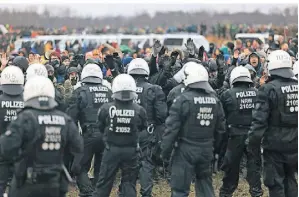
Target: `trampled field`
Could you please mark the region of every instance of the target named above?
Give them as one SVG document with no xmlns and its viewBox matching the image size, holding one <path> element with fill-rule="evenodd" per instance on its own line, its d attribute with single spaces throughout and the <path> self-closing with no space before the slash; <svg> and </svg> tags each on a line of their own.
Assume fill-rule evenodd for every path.
<svg viewBox="0 0 299 197">
<path fill-rule="evenodd" d="M 161 181 L 155 182 L 155 183 L 153 191 L 153 197 L 169 197 L 170 195 L 170 188 L 167 182 L 163 180 L 159 180 Z M 250 195 L 248 191 L 249 187 L 245 179 L 240 177 L 239 185 L 236 191 L 235 192 L 233 197 L 250 197 Z M 214 183 L 215 193 L 216 197 L 220 196 L 219 195 L 219 188 L 221 187 L 222 183 L 222 173 L 219 173 L 213 177 Z M 117 191 L 119 183 L 119 179 L 118 181 L 117 179 L 114 185 L 113 190 L 110 196 L 111 197 L 117 197 Z M 75 188 L 71 188 L 71 190 L 68 195 L 68 197 L 77 197 L 78 193 Z M 195 197 L 195 191 L 193 186 L 192 184 L 189 197 Z M 268 193 L 266 188 L 263 185 L 264 193 L 263 197 L 268 197 Z M 137 189 L 138 197 L 142 197 L 139 193 L 139 184 L 137 184 Z"/>
</svg>

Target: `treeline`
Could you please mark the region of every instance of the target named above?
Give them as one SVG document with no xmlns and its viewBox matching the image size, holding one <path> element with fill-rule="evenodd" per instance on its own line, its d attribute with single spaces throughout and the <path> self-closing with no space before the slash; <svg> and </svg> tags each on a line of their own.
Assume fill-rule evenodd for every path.
<svg viewBox="0 0 299 197">
<path fill-rule="evenodd" d="M 265 24 L 271 24 L 281 26 L 293 24 L 298 24 L 298 7 L 295 3 L 294 6 L 283 10 L 274 9 L 268 14 L 263 13 L 258 10 L 250 13 L 242 12 L 242 11 L 235 13 L 221 12 L 211 12 L 203 11 L 190 13 L 190 12 L 177 11 L 173 12 L 158 12 L 152 17 L 147 13 L 139 14 L 133 17 L 115 16 L 95 17 L 97 18 L 74 16 L 73 12 L 69 8 L 63 9 L 57 14 L 53 15 L 49 9 L 45 8 L 44 12 L 40 14 L 36 11 L 32 9 L 25 11 L 20 11 L 4 9 L 0 9 L 0 24 L 10 24 L 14 26 L 30 26 L 46 28 L 58 28 L 64 26 L 71 28 L 78 28 L 93 27 L 102 28 L 108 24 L 111 28 L 128 27 L 143 27 L 147 26 L 151 28 L 155 28 L 159 26 L 166 27 L 192 24 L 199 25 L 203 23 L 209 26 L 219 23 L 246 24 L 250 25 Z"/>
</svg>

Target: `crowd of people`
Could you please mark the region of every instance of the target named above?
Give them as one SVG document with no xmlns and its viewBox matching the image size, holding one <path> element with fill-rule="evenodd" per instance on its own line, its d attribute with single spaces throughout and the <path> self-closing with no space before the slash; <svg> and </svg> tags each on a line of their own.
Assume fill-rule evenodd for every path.
<svg viewBox="0 0 299 197">
<path fill-rule="evenodd" d="M 298 197 L 296 175 L 298 163 L 298 69 L 298 38 L 291 38 L 286 43 L 283 36 L 274 42 L 274 35 L 270 34 L 267 45 L 262 45 L 255 40 L 244 43 L 239 39 L 219 47 L 211 43 L 209 52 L 202 46 L 197 49 L 192 39 L 188 39 L 184 50 L 175 49 L 169 50 L 157 40 L 151 48 L 139 49 L 132 53 L 123 53 L 114 43 L 104 44 L 87 54 L 74 53 L 72 48 L 60 51 L 51 46 L 39 53 L 24 49 L 15 54 L 2 54 L 1 62 L 0 129 L 0 195 L 5 193 L 8 184 L 11 180 L 8 196 L 15 197 L 31 197 L 35 196 L 54 197 L 64 197 L 68 190 L 68 183 L 75 180 L 81 196 L 109 197 L 118 170 L 121 169 L 121 182 L 119 186 L 119 196 L 136 196 L 136 183 L 139 179 L 141 196 L 146 197 L 152 196 L 154 172 L 161 172 L 170 182 L 172 197 L 189 196 L 191 181 L 195 182 L 196 196 L 215 197 L 212 181 L 212 172 L 224 171 L 223 183 L 220 189 L 219 197 L 231 197 L 238 186 L 240 169 L 246 168 L 250 196 L 255 197 L 263 196 L 261 177 L 268 188 L 270 197 Z M 93 178 L 89 178 L 89 169 L 93 166 Z M 240 164 L 244 161 L 248 164 L 245 168 Z"/>
</svg>

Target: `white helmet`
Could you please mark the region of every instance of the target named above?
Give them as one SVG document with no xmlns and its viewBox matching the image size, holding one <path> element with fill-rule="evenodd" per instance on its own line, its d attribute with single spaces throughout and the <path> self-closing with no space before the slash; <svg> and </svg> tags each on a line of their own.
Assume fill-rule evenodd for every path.
<svg viewBox="0 0 299 197">
<path fill-rule="evenodd" d="M 184 74 L 185 74 L 184 84 L 189 87 L 191 88 L 195 88 L 204 89 L 208 91 L 214 92 L 213 88 L 210 85 L 208 81 L 209 79 L 208 71 L 207 70 L 203 65 L 193 62 L 189 62 L 185 64 Z"/>
<path fill-rule="evenodd" d="M 83 69 L 81 75 L 81 80 L 82 82 L 93 83 L 102 83 L 103 78 L 103 74 L 101 68 L 96 64 L 87 64 Z"/>
<path fill-rule="evenodd" d="M 113 98 L 124 101 L 132 100 L 137 96 L 136 91 L 136 85 L 135 81 L 132 76 L 131 76 L 127 74 L 120 74 L 113 80 L 112 84 L 112 88 Z"/>
<path fill-rule="evenodd" d="M 186 64 L 188 64 L 187 62 L 173 77 L 177 83 L 182 83 L 180 82 L 184 81 L 185 77 L 184 71 L 186 67 Z"/>
<path fill-rule="evenodd" d="M 22 93 L 23 91 L 24 79 L 24 75 L 22 71 L 19 67 L 15 66 L 8 66 L 2 71 L 1 76 L 1 83 L 0 81 L 1 86 L 1 90 L 5 93 L 9 95 L 18 95 Z"/>
<path fill-rule="evenodd" d="M 295 76 L 298 75 L 298 61 L 296 61 L 293 66 L 293 71 Z"/>
<path fill-rule="evenodd" d="M 27 81 L 32 78 L 36 76 L 42 76 L 47 78 L 48 77 L 48 73 L 46 67 L 44 65 L 40 64 L 33 64 L 29 66 L 26 71 L 26 81 Z"/>
<path fill-rule="evenodd" d="M 134 59 L 129 63 L 127 73 L 131 75 L 133 74 L 140 75 L 144 75 L 149 76 L 150 73 L 148 64 L 147 63 L 144 59 L 140 58 L 135 58 L 137 59 Z"/>
<path fill-rule="evenodd" d="M 235 82 L 247 82 L 252 83 L 251 76 L 249 69 L 242 66 L 237 66 L 239 67 L 235 67 L 231 72 L 230 77 L 230 83 L 231 87 Z"/>
<path fill-rule="evenodd" d="M 207 82 L 209 78 L 207 70 L 201 65 L 194 62 L 189 62 L 185 64 L 184 75 L 185 73 L 185 78 L 184 82 L 186 86 L 187 86 L 194 83 L 198 82 L 202 82 L 203 81 Z"/>
<path fill-rule="evenodd" d="M 24 92 L 23 96 L 24 98 L 24 102 L 25 102 L 31 99 L 39 97 L 46 97 L 54 99 L 55 97 L 55 91 L 54 86 L 51 80 L 43 76 L 36 76 L 34 77 L 29 79 L 26 83 L 24 88 Z"/>
<path fill-rule="evenodd" d="M 292 70 L 292 60 L 289 54 L 286 52 L 282 50 L 277 50 L 272 52 L 271 52 L 269 56 L 268 57 L 268 65 L 267 63 L 269 74 L 270 76 L 274 75 L 279 76 L 285 78 L 290 78 L 294 77 L 294 74 Z"/>
</svg>

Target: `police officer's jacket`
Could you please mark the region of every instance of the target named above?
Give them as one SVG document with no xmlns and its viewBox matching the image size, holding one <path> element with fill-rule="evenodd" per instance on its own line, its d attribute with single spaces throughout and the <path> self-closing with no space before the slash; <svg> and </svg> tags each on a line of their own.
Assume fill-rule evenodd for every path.
<svg viewBox="0 0 299 197">
<path fill-rule="evenodd" d="M 187 88 L 180 96 L 175 99 L 170 109 L 169 115 L 166 120 L 166 129 L 163 137 L 161 146 L 162 150 L 162 155 L 167 155 L 171 152 L 173 143 L 176 141 L 179 143 L 185 143 L 196 147 L 213 148 L 214 139 L 216 138 L 225 132 L 225 127 L 224 114 L 223 109 L 221 103 L 218 99 L 214 93 L 208 93 L 204 90 L 200 89 L 191 89 Z M 219 144 L 221 140 L 216 139 L 215 148 L 217 153 L 220 144 Z"/>
<path fill-rule="evenodd" d="M 123 102 L 116 100 L 109 103 L 104 104 L 99 110 L 98 117 L 98 122 L 100 131 L 104 134 L 104 139 L 105 143 L 110 145 L 124 147 L 135 147 L 138 143 L 138 137 L 139 133 L 147 128 L 147 118 L 145 109 L 141 106 L 131 101 Z"/>
<path fill-rule="evenodd" d="M 22 94 L 13 96 L 14 95 L 9 95 L 5 93 L 4 92 L 1 96 L 0 94 L 0 135 L 1 135 L 5 132 L 7 127 L 11 121 L 16 119 L 18 110 L 24 108 L 23 96 Z"/>
<path fill-rule="evenodd" d="M 263 142 L 262 142 L 264 150 L 271 150 L 281 152 L 298 152 L 298 81 L 294 79 L 287 79 L 276 77 L 260 87 L 257 94 L 257 98 L 254 111 L 253 109 L 253 119 L 251 128 L 249 134 L 249 146 L 260 146 L 260 144 L 263 137 Z"/>
<path fill-rule="evenodd" d="M 61 111 L 54 109 L 41 110 L 25 106 L 25 107 L 18 115 L 17 119 L 11 122 L 11 123 L 7 130 L 0 140 L 2 155 L 8 158 L 27 158 L 26 166 L 22 167 L 32 167 L 35 171 L 47 174 L 47 173 L 41 169 L 50 168 L 55 172 L 62 173 L 62 169 L 61 165 L 63 162 L 63 157 L 66 150 L 74 156 L 74 161 L 78 161 L 82 158 L 83 150 L 83 142 L 76 126 L 70 117 Z"/>
<path fill-rule="evenodd" d="M 17 112 L 23 108 L 24 107 L 23 96 L 22 94 L 18 95 L 9 95 L 3 92 L 2 96 L 1 94 L 0 97 L 0 135 L 4 134 L 5 133 L 7 128 L 11 121 L 15 120 L 17 117 Z M 0 158 L 0 163 L 4 162 L 6 161 L 1 155 Z"/>
<path fill-rule="evenodd" d="M 252 111 L 254 108 L 254 104 L 256 99 L 257 89 L 252 87 L 248 87 L 248 83 L 243 84 L 235 84 L 237 85 L 226 91 L 221 95 L 220 99 L 225 113 L 227 126 L 229 135 L 244 135 L 248 134 L 248 131 L 250 127 L 252 119 Z"/>
<path fill-rule="evenodd" d="M 167 97 L 167 104 L 168 108 L 170 108 L 175 98 L 181 94 L 185 89 L 185 85 L 182 83 L 180 83 L 180 84 L 173 88 L 169 93 Z"/>
<path fill-rule="evenodd" d="M 112 101 L 111 97 L 112 93 L 109 88 L 99 83 L 83 83 L 82 85 L 73 91 L 70 107 L 68 108 L 67 113 L 72 117 L 75 122 L 79 121 L 82 129 L 83 134 L 89 129 L 96 129 L 99 127 L 96 125 L 97 119 L 97 114 L 100 107 L 104 104 Z"/>
<path fill-rule="evenodd" d="M 164 123 L 167 116 L 167 105 L 166 105 L 164 92 L 163 92 L 161 87 L 157 85 L 153 85 L 147 82 L 145 78 L 137 78 L 139 79 L 135 79 L 137 87 L 136 92 L 138 96 L 138 98 L 134 100 L 134 102 L 142 106 L 146 110 L 148 119 L 148 124 L 159 125 L 163 124 Z"/>
</svg>

